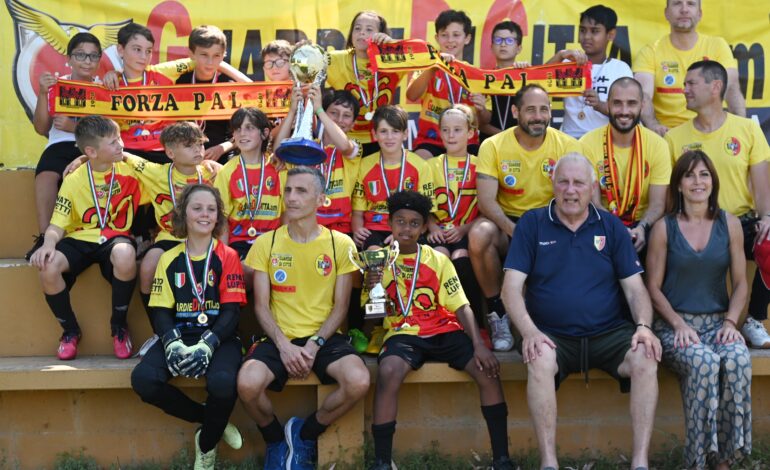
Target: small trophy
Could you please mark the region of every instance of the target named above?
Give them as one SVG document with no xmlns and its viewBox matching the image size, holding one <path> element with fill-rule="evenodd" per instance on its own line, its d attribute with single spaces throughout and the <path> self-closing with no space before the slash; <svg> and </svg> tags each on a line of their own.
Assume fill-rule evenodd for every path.
<svg viewBox="0 0 770 470">
<path fill-rule="evenodd" d="M 294 131 L 291 137 L 283 141 L 275 151 L 278 158 L 282 160 L 293 164 L 311 166 L 317 165 L 327 160 L 323 147 L 312 139 L 312 124 L 314 111 L 312 102 L 309 98 L 306 103 L 300 102 L 297 107 Z M 306 44 L 299 47 L 293 52 L 290 61 L 290 71 L 297 87 L 305 84 L 322 85 L 326 78 L 326 70 L 330 61 L 329 54 L 319 46 Z"/>
<path fill-rule="evenodd" d="M 391 246 L 374 251 L 367 251 L 355 252 L 352 247 L 349 251 L 349 256 L 352 263 L 363 273 L 367 271 L 381 273 L 386 269 L 393 265 L 399 254 L 399 246 L 398 241 L 393 241 Z M 395 310 L 394 303 L 389 299 L 381 282 L 379 282 L 370 290 L 368 302 L 365 305 L 365 319 L 373 319 L 382 318 L 394 312 Z"/>
</svg>

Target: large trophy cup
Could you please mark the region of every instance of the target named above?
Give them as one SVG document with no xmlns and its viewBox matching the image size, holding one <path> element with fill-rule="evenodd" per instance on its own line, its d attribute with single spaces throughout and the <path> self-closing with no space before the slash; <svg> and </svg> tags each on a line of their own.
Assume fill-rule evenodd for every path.
<svg viewBox="0 0 770 470">
<path fill-rule="evenodd" d="M 369 272 L 381 273 L 386 269 L 393 265 L 399 254 L 399 246 L 398 241 L 393 241 L 391 246 L 378 250 L 355 252 L 352 247 L 349 251 L 349 256 L 351 261 L 362 273 Z M 369 298 L 365 306 L 365 319 L 375 319 L 384 317 L 393 314 L 395 310 L 394 303 L 389 299 L 381 282 L 377 282 L 373 288 L 369 291 Z"/>
<path fill-rule="evenodd" d="M 312 139 L 312 124 L 314 111 L 312 102 L 309 98 L 306 103 L 300 102 L 297 107 L 295 124 L 292 136 L 281 143 L 275 152 L 279 159 L 297 165 L 313 166 L 322 163 L 327 159 L 323 147 Z M 329 54 L 319 46 L 306 44 L 299 47 L 292 53 L 290 60 L 290 71 L 298 88 L 303 84 L 322 85 L 326 78 L 326 72 L 329 62 Z"/>
</svg>

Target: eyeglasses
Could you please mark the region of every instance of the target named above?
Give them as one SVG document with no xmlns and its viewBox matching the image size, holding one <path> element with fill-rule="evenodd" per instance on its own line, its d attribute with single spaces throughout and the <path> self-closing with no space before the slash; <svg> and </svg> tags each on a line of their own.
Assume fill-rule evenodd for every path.
<svg viewBox="0 0 770 470">
<path fill-rule="evenodd" d="M 517 43 L 517 38 L 512 36 L 510 37 L 493 37 L 493 41 L 494 45 L 501 45 L 504 43 L 509 46 L 513 45 Z"/>
<path fill-rule="evenodd" d="M 282 58 L 277 59 L 264 61 L 264 67 L 267 69 L 272 69 L 275 67 L 280 68 L 287 64 L 289 60 Z"/>
<path fill-rule="evenodd" d="M 87 59 L 91 62 L 98 62 L 101 57 L 101 53 L 92 53 L 88 54 L 83 52 L 75 52 L 71 54 L 71 57 L 78 61 L 83 62 Z"/>
</svg>

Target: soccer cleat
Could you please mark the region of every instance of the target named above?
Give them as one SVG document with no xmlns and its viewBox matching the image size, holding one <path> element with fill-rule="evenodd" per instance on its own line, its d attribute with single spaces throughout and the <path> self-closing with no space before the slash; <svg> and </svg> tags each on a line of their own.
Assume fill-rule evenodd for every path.
<svg viewBox="0 0 770 470">
<path fill-rule="evenodd" d="M 232 448 L 236 450 L 242 448 L 243 441 L 242 437 L 237 427 L 231 423 L 228 423 L 223 433 L 222 438 L 227 445 Z"/>
<path fill-rule="evenodd" d="M 132 357 L 132 343 L 127 329 L 120 327 L 115 329 L 113 336 L 113 348 L 115 356 L 120 359 L 126 359 Z"/>
<path fill-rule="evenodd" d="M 30 262 L 31 257 L 34 253 L 36 251 L 43 245 L 44 241 L 44 234 L 41 234 L 33 236 L 33 245 L 31 249 L 25 254 L 25 259 Z"/>
<path fill-rule="evenodd" d="M 264 470 L 285 470 L 289 450 L 286 441 L 283 440 L 279 442 L 268 444 L 266 449 Z"/>
<path fill-rule="evenodd" d="M 372 331 L 370 341 L 365 351 L 368 354 L 372 354 L 376 355 L 379 354 L 385 337 L 386 331 L 382 326 L 376 326 Z"/>
<path fill-rule="evenodd" d="M 489 326 L 491 333 L 492 344 L 495 351 L 508 351 L 512 349 L 514 345 L 514 340 L 508 323 L 507 316 L 500 318 L 497 313 L 493 311 L 487 315 Z"/>
<path fill-rule="evenodd" d="M 387 463 L 380 460 L 377 460 L 373 465 L 369 467 L 369 470 L 390 470 L 393 468 L 391 463 Z"/>
<path fill-rule="evenodd" d="M 361 354 L 365 352 L 367 348 L 369 339 L 366 336 L 361 330 L 357 329 L 352 329 L 348 332 L 351 342 L 351 344 L 357 353 Z"/>
<path fill-rule="evenodd" d="M 512 460 L 508 457 L 500 457 L 492 462 L 492 470 L 516 470 L 516 466 Z"/>
<path fill-rule="evenodd" d="M 77 346 L 80 338 L 80 334 L 72 334 L 64 333 L 61 337 L 57 353 L 57 357 L 61 360 L 70 360 L 75 359 L 77 352 Z"/>
<path fill-rule="evenodd" d="M 200 430 L 198 430 L 195 435 L 195 457 L 194 470 L 214 470 L 216 461 L 216 447 L 207 452 L 202 452 L 199 445 Z"/>
<path fill-rule="evenodd" d="M 288 452 L 285 470 L 314 470 L 316 457 L 316 442 L 302 440 L 300 436 L 300 430 L 304 424 L 304 420 L 293 416 L 285 425 L 285 434 L 288 447 Z"/>
<path fill-rule="evenodd" d="M 747 317 L 746 321 L 741 329 L 741 332 L 745 338 L 748 344 L 751 348 L 764 349 L 770 348 L 770 336 L 764 326 L 763 323 L 751 317 Z"/>
</svg>

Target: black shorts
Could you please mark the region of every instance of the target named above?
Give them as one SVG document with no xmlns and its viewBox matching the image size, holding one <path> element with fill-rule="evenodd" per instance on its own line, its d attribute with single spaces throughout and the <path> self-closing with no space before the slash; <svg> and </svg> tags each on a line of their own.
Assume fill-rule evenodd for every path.
<svg viewBox="0 0 770 470">
<path fill-rule="evenodd" d="M 238 241 L 230 244 L 230 247 L 234 249 L 238 254 L 241 261 L 245 259 L 253 243 L 246 241 Z"/>
<path fill-rule="evenodd" d="M 62 175 L 65 169 L 71 162 L 82 154 L 76 145 L 74 141 L 66 141 L 53 144 L 47 147 L 43 152 L 38 163 L 34 174 L 37 175 L 44 171 L 50 171 Z"/>
<path fill-rule="evenodd" d="M 163 240 L 161 241 L 157 241 L 147 250 L 155 249 L 159 249 L 165 252 L 170 250 L 175 247 L 183 241 L 175 240 Z"/>
<path fill-rule="evenodd" d="M 362 150 L 361 155 L 363 156 L 367 156 L 371 154 L 376 153 L 380 151 L 380 146 L 378 142 L 374 141 L 372 142 L 362 144 Z"/>
<path fill-rule="evenodd" d="M 326 371 L 329 365 L 338 360 L 351 354 L 359 357 L 345 336 L 335 332 L 317 352 L 312 369 L 322 384 L 332 384 L 336 383 L 335 379 L 328 375 Z M 263 337 L 254 344 L 249 351 L 244 361 L 255 360 L 263 362 L 274 375 L 276 379 L 268 386 L 269 390 L 280 392 L 289 379 L 288 372 L 281 360 L 279 350 L 268 337 Z M 293 344 L 303 347 L 310 337 L 291 339 Z"/>
<path fill-rule="evenodd" d="M 113 248 L 117 245 L 123 243 L 129 243 L 136 249 L 136 244 L 133 239 L 126 237 L 115 237 L 102 244 L 73 239 L 74 238 L 65 238 L 59 241 L 56 246 L 56 250 L 62 253 L 68 261 L 69 269 L 64 275 L 72 280 L 94 263 L 99 263 L 101 274 L 107 281 L 111 282 L 113 278 L 113 266 L 110 260 L 110 256 Z"/>
<path fill-rule="evenodd" d="M 562 381 L 571 373 L 579 372 L 587 375 L 588 370 L 595 368 L 603 371 L 610 375 L 618 381 L 622 393 L 628 393 L 630 389 L 630 378 L 620 376 L 618 372 L 619 365 L 623 362 L 628 351 L 631 347 L 631 339 L 637 329 L 633 324 L 629 323 L 620 327 L 590 338 L 566 337 L 547 334 L 557 346 L 556 351 L 558 371 L 555 377 L 557 390 Z M 522 346 L 519 341 L 519 351 Z"/>
<path fill-rule="evenodd" d="M 423 338 L 415 335 L 405 334 L 396 334 L 384 342 L 378 357 L 378 363 L 388 356 L 398 356 L 407 362 L 413 370 L 417 370 L 428 360 L 448 363 L 450 367 L 459 370 L 465 370 L 466 366 L 473 358 L 474 353 L 472 341 L 463 331 L 456 331 Z"/>
<path fill-rule="evenodd" d="M 363 250 L 365 250 L 372 246 L 378 246 L 382 247 L 386 246 L 385 239 L 391 235 L 391 231 L 375 230 L 371 230 L 369 236 L 364 240 L 363 245 Z"/>
<path fill-rule="evenodd" d="M 451 255 L 455 251 L 463 249 L 468 250 L 468 235 L 462 238 L 459 242 L 447 244 L 448 243 L 434 243 L 428 242 L 428 245 L 434 248 L 442 247 L 448 250 Z"/>
</svg>

